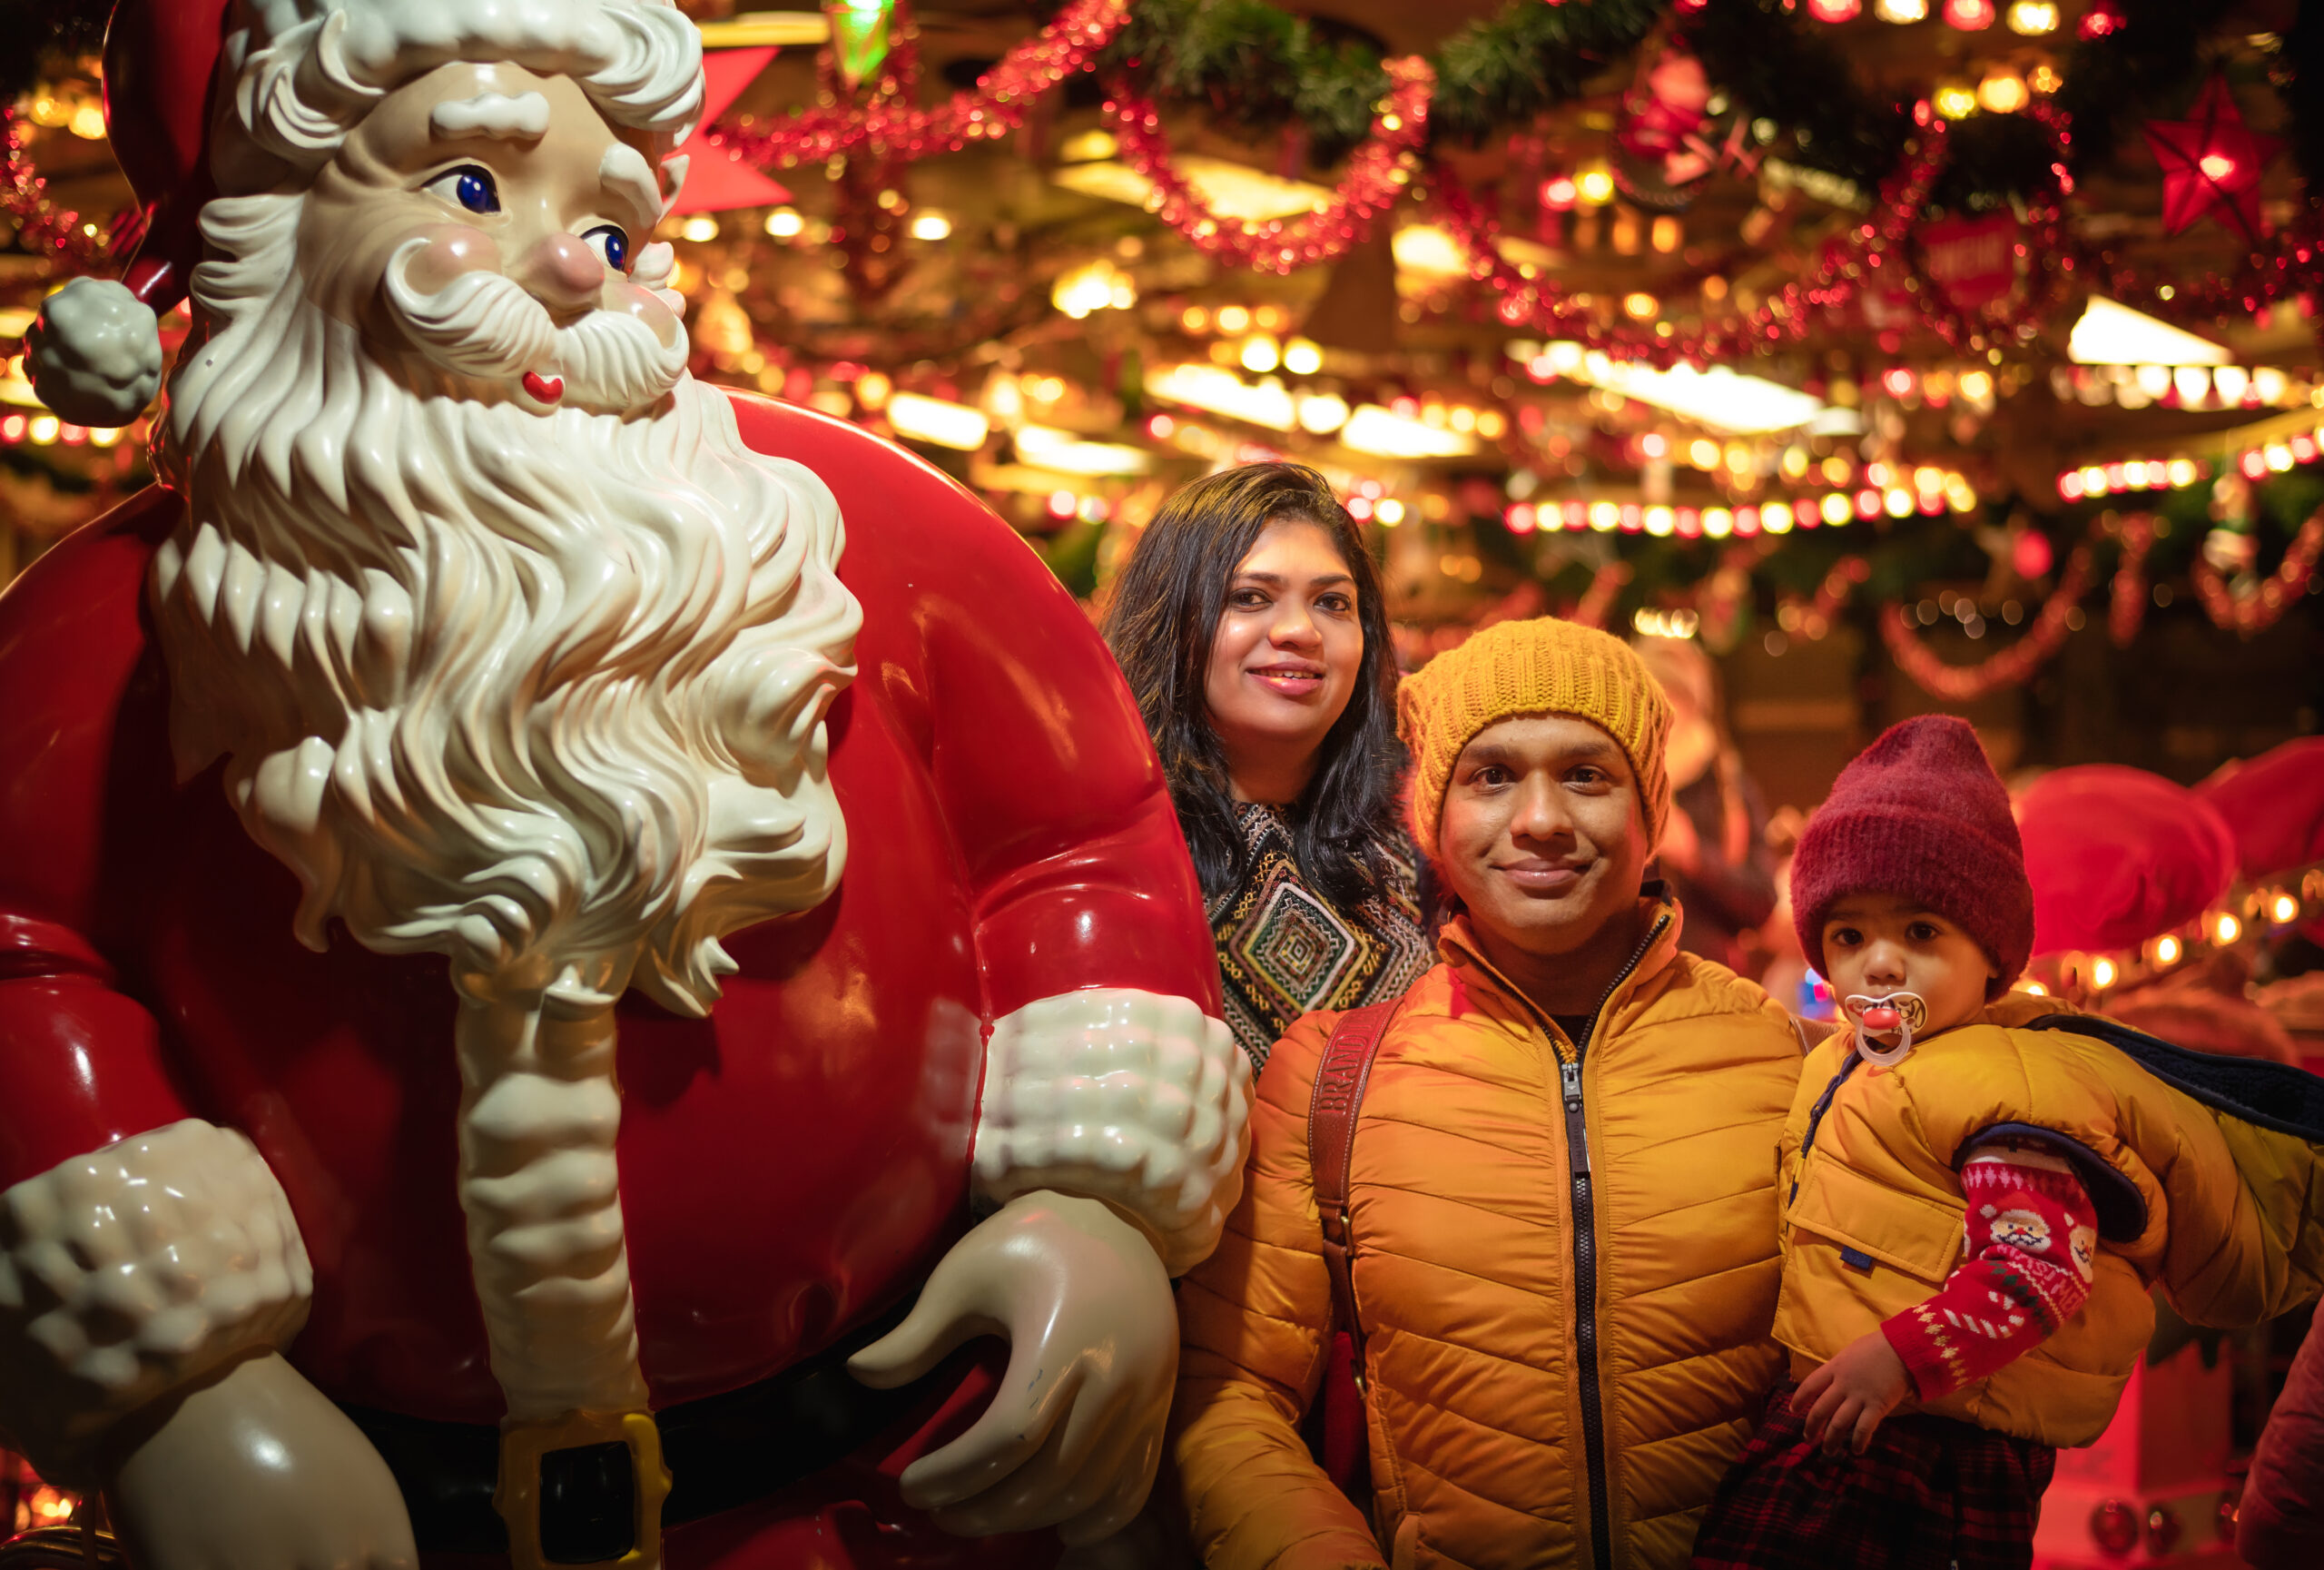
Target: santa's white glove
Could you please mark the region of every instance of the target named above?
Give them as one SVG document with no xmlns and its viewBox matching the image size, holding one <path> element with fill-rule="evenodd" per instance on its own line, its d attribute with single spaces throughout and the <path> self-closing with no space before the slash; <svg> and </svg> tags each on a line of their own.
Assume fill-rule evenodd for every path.
<svg viewBox="0 0 2324 1570">
<path fill-rule="evenodd" d="M 851 1358 L 851 1372 L 874 1387 L 891 1387 L 921 1377 L 971 1337 L 999 1334 L 1010 1343 L 1008 1370 L 988 1410 L 961 1437 L 908 1466 L 901 1479 L 903 1498 L 950 1531 L 976 1536 L 1054 1526 L 1068 1544 L 1092 1541 L 1118 1531 L 1137 1514 L 1151 1487 L 1177 1368 L 1178 1334 L 1170 1285 L 1148 1235 L 1098 1200 L 1038 1191 L 1012 1200 L 961 1239 L 938 1265 L 908 1318 L 896 1330 Z"/>
<path fill-rule="evenodd" d="M 988 1203 L 1045 1189 L 1111 1201 L 1151 1231 L 1169 1274 L 1180 1275 L 1209 1255 L 1241 1190 L 1252 1091 L 1251 1066 L 1223 1022 L 1206 1016 L 1193 1000 L 1129 989 L 1088 989 L 1038 1000 L 996 1021 L 990 1040 L 973 1155 L 974 1194 Z"/>
<path fill-rule="evenodd" d="M 129 1420 L 132 1427 L 159 1425 L 105 1475 L 104 1496 L 113 1526 L 138 1570 L 414 1570 L 419 1559 L 404 1502 L 383 1459 L 351 1421 L 277 1354 L 243 1360 Z"/>
</svg>

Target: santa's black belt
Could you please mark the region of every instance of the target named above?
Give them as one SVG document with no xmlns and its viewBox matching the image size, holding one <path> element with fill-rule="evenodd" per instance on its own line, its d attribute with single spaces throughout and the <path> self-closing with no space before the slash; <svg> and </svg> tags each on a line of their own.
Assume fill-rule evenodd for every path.
<svg viewBox="0 0 2324 1570">
<path fill-rule="evenodd" d="M 853 1452 L 909 1414 L 943 1379 L 960 1377 L 956 1362 L 898 1390 L 873 1390 L 846 1372 L 846 1358 L 902 1322 L 909 1298 L 873 1323 L 852 1331 L 835 1345 L 749 1387 L 657 1410 L 653 1416 L 673 1485 L 661 1514 L 665 1526 L 697 1519 L 763 1497 Z M 504 1554 L 510 1548 L 507 1526 L 492 1502 L 499 1469 L 500 1429 L 495 1426 L 430 1420 L 358 1407 L 341 1407 L 385 1458 L 403 1495 L 421 1552 Z M 615 1559 L 632 1547 L 634 1485 L 632 1451 L 618 1442 L 550 1451 L 540 1459 L 539 1520 L 543 1557 L 554 1564 L 584 1565 Z"/>
</svg>

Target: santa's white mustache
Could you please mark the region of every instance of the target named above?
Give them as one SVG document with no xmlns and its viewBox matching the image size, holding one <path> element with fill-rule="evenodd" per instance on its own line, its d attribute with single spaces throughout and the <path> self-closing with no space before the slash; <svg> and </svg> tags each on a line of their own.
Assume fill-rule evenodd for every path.
<svg viewBox="0 0 2324 1570">
<path fill-rule="evenodd" d="M 561 329 L 538 300 L 505 274 L 487 270 L 464 272 L 434 292 L 420 292 L 409 281 L 408 263 L 428 242 L 417 238 L 397 251 L 385 271 L 382 291 L 394 319 L 414 347 L 431 361 L 459 376 L 513 383 L 529 371 L 564 380 L 564 405 L 624 414 L 646 409 L 665 395 L 684 372 L 689 347 L 683 327 L 674 324 L 674 342 L 665 345 L 647 323 L 625 312 L 598 309 Z"/>
</svg>

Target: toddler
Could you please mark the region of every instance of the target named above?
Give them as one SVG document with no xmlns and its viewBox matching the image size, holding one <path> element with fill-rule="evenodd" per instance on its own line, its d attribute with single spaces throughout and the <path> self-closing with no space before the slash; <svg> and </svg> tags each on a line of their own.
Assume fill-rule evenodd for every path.
<svg viewBox="0 0 2324 1570">
<path fill-rule="evenodd" d="M 2024 994 L 2007 995 L 2032 947 L 2032 898 L 2009 801 L 1968 725 L 1928 716 L 1896 726 L 1845 769 L 1804 835 L 1792 870 L 1795 917 L 1804 951 L 1843 1001 L 1844 1027 L 1810 1053 L 1777 1156 L 1783 1276 L 1773 1334 L 1792 1354 L 1792 1372 L 1712 1505 L 1695 1545 L 1695 1566 L 1965 1570 L 2025 1565 L 2056 1447 L 2087 1444 L 2102 1432 L 2153 1325 L 2150 1289 L 2159 1281 L 2191 1318 L 2213 1323 L 2256 1319 L 2314 1292 L 2313 1279 L 2273 1267 L 2230 1139 L 2212 1111 L 2142 1068 L 2126 1051 L 2153 1049 L 2173 1064 L 2191 1055 Z"/>
</svg>

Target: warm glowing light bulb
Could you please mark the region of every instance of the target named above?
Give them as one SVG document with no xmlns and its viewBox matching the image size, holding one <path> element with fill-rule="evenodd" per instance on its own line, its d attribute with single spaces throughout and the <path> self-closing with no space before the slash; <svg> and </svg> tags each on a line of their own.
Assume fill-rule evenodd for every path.
<svg viewBox="0 0 2324 1570">
<path fill-rule="evenodd" d="M 2005 68 L 1999 68 L 1987 74 L 1980 84 L 1978 90 L 1978 102 L 1986 111 L 1996 114 L 2012 114 L 2024 107 L 2030 97 L 2024 79 Z"/>
<path fill-rule="evenodd" d="M 1261 333 L 1253 335 L 1242 344 L 1239 353 L 1240 362 L 1246 370 L 1262 373 L 1275 370 L 1281 360 L 1280 351 L 1275 340 L 1270 335 Z"/>
<path fill-rule="evenodd" d="M 1840 24 L 1852 20 L 1860 14 L 1860 0 L 1808 0 L 1807 8 L 1811 15 L 1819 21 L 1830 24 Z"/>
<path fill-rule="evenodd" d="M 1615 186 L 1610 171 L 1601 165 L 1584 170 L 1577 176 L 1576 188 L 1582 200 L 1592 205 L 1603 205 L 1613 200 Z"/>
<path fill-rule="evenodd" d="M 2213 934 L 2216 943 L 2222 946 L 2234 944 L 2241 935 L 2241 923 L 2232 913 L 2221 913 L 2216 919 L 2213 929 Z"/>
<path fill-rule="evenodd" d="M 2092 978 L 2094 985 L 2102 989 L 2111 986 L 2117 978 L 2117 968 L 2112 961 L 2101 956 L 2093 963 Z"/>
<path fill-rule="evenodd" d="M 2058 5 L 2051 0 L 2015 0 L 2006 14 L 2007 24 L 2011 30 L 2022 35 L 2039 36 L 2055 31 L 2059 25 L 2060 15 Z"/>
<path fill-rule="evenodd" d="M 2182 953 L 2182 946 L 2178 937 L 2167 935 L 2158 940 L 2155 949 L 2155 956 L 2158 963 L 2167 966 L 2177 963 Z"/>
<path fill-rule="evenodd" d="M 1284 368 L 1292 373 L 1304 375 L 1312 374 L 1321 370 L 1323 358 L 1320 347 L 1310 340 L 1294 338 L 1285 347 L 1283 358 Z"/>
<path fill-rule="evenodd" d="M 2270 908 L 2270 913 L 2273 921 L 2280 924 L 2291 923 L 2299 913 L 2299 901 L 2290 894 L 2280 894 L 2273 899 Z"/>
<path fill-rule="evenodd" d="M 1242 332 L 1249 324 L 1251 315 L 1246 308 L 1237 305 L 1228 305 L 1219 309 L 1215 315 L 1218 331 L 1230 334 Z"/>
<path fill-rule="evenodd" d="M 2024 983 L 2024 990 L 2034 996 L 2049 996 L 2048 989 L 2042 983 L 2036 981 L 2029 981 Z"/>
<path fill-rule="evenodd" d="M 1977 106 L 1977 95 L 1974 90 L 1964 84 L 1950 83 L 1937 86 L 1931 98 L 1937 114 L 1949 120 L 1961 120 L 1973 113 Z"/>
<path fill-rule="evenodd" d="M 799 235 L 806 226 L 803 216 L 794 209 L 786 206 L 774 208 L 764 221 L 764 232 L 774 238 L 791 238 Z"/>
<path fill-rule="evenodd" d="M 2233 173 L 2238 166 L 2233 159 L 2222 154 L 2214 153 L 2201 155 L 2198 161 L 2199 169 L 2209 178 L 2215 181 L 2222 179 Z"/>
</svg>

